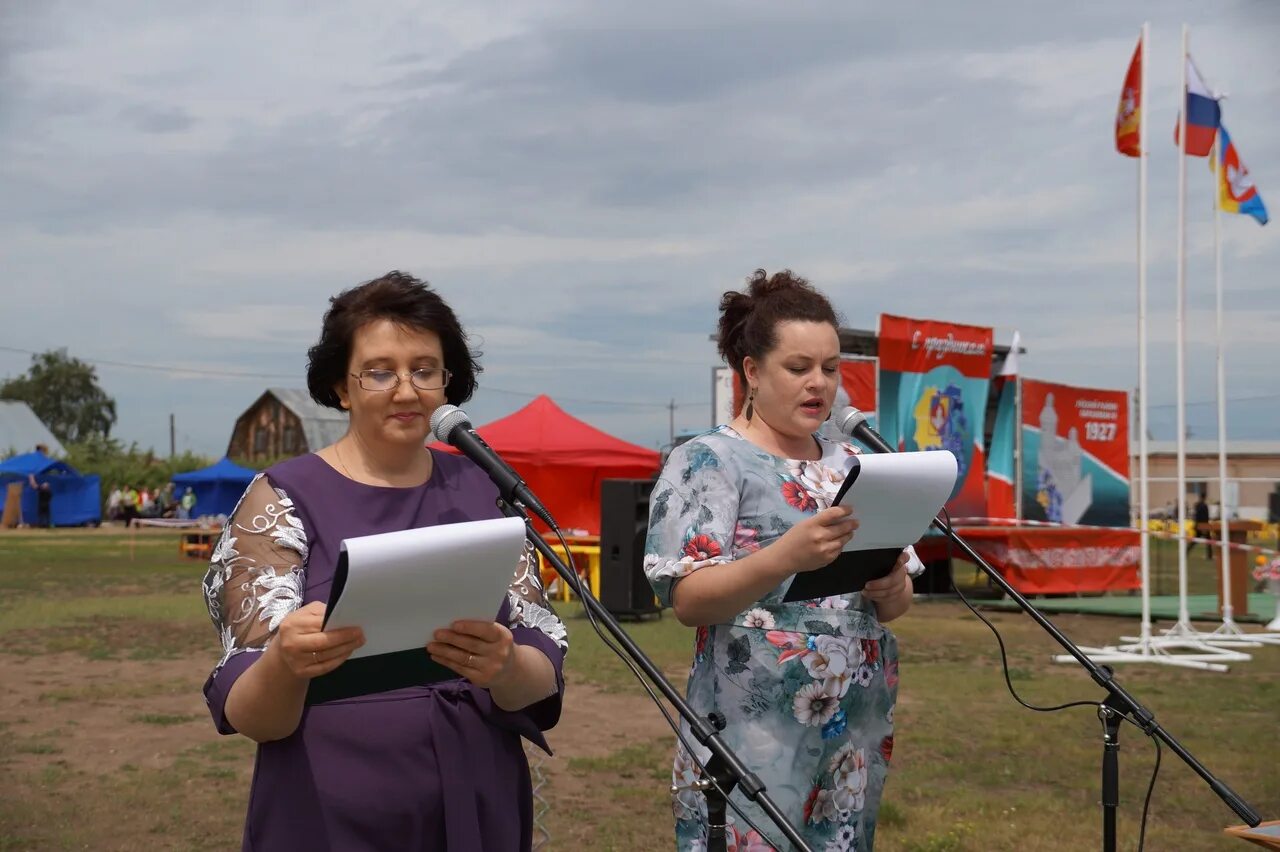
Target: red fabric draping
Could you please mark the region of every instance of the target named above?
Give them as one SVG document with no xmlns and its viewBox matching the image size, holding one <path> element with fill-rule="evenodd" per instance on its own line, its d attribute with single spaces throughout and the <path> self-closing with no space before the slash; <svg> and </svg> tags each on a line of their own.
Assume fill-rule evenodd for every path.
<svg viewBox="0 0 1280 852">
<path fill-rule="evenodd" d="M 1140 544 L 1138 532 L 1134 529 L 966 527 L 956 529 L 966 542 L 1001 574 L 1015 589 L 1024 594 L 1048 594 L 1140 589 Z M 962 556 L 953 547 L 952 556 Z"/>
<path fill-rule="evenodd" d="M 658 452 L 618 439 L 566 413 L 547 396 L 540 395 L 522 409 L 478 428 L 477 433 L 519 473 L 547 507 L 563 529 L 583 528 L 593 535 L 600 532 L 600 493 L 602 480 L 614 478 L 650 478 L 658 469 L 661 460 Z M 432 448 L 457 453 L 452 447 L 437 442 Z"/>
</svg>

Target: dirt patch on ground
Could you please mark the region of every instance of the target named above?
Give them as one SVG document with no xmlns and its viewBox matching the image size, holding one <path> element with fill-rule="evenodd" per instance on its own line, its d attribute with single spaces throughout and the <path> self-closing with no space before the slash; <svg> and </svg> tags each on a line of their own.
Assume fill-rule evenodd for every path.
<svg viewBox="0 0 1280 852">
<path fill-rule="evenodd" d="M 96 661 L 127 657 L 134 660 L 183 659 L 210 646 L 210 629 L 206 626 L 180 622 L 167 622 L 123 617 L 93 616 L 76 619 L 64 626 L 14 629 L 4 633 L 5 654 L 24 656 L 60 656 L 64 652 L 77 652 Z"/>
<path fill-rule="evenodd" d="M 10 743 L 4 752 L 10 771 L 41 771 L 54 755 L 69 769 L 97 775 L 119 772 L 125 766 L 151 770 L 169 767 L 182 751 L 218 738 L 210 724 L 200 690 L 208 660 L 191 658 L 139 661 L 87 660 L 78 654 L 66 653 L 37 656 L 0 655 L 0 680 L 6 687 L 0 694 L 0 722 Z"/>
<path fill-rule="evenodd" d="M 70 652 L 32 656 L 0 653 L 0 799 L 0 835 L 16 848 L 79 845 L 82 841 L 95 848 L 131 848 L 137 845 L 235 847 L 239 841 L 242 815 L 252 771 L 252 744 L 240 737 L 221 737 L 212 727 L 200 690 L 212 661 L 204 654 L 153 660 L 101 660 Z M 559 725 L 547 735 L 554 757 L 530 747 L 531 761 L 547 782 L 542 794 L 552 807 L 544 822 L 552 829 L 557 849 L 575 842 L 592 849 L 594 837 L 642 807 L 653 813 L 666 831 L 666 783 L 653 769 L 654 757 L 671 752 L 669 728 L 647 698 L 633 693 L 605 692 L 589 684 L 571 683 Z M 187 825 L 172 814 L 200 811 L 199 801 L 221 803 L 207 825 Z M 636 788 L 638 773 L 651 794 L 642 803 L 619 791 Z M 133 829 L 120 825 L 119 809 L 143 812 Z M 74 800 L 95 802 L 95 807 L 75 806 Z"/>
</svg>

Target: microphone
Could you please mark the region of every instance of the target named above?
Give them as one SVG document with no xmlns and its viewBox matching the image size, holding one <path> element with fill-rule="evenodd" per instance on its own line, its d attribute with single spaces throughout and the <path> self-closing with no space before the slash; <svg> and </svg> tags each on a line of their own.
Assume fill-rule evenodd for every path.
<svg viewBox="0 0 1280 852">
<path fill-rule="evenodd" d="M 475 431 L 467 414 L 455 405 L 446 404 L 437 408 L 430 418 L 431 431 L 442 441 L 456 448 L 483 470 L 497 487 L 501 498 L 509 503 L 519 503 L 531 511 L 552 529 L 558 528 L 549 512 L 528 487 L 518 473 L 511 468 Z"/>
<path fill-rule="evenodd" d="M 841 433 L 857 439 L 878 453 L 894 453 L 898 450 L 893 447 L 877 432 L 868 424 L 866 415 L 854 406 L 846 406 L 834 418 L 835 424 Z"/>
</svg>

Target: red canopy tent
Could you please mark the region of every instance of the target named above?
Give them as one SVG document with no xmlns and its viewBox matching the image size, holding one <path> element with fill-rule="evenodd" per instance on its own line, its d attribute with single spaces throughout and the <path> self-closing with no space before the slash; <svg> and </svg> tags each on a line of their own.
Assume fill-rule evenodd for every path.
<svg viewBox="0 0 1280 852">
<path fill-rule="evenodd" d="M 477 433 L 518 472 L 547 507 L 564 530 L 580 528 L 599 535 L 601 480 L 615 478 L 649 478 L 660 468 L 659 452 L 620 440 L 569 415 L 545 395 L 540 395 L 522 409 L 477 429 Z M 432 448 L 458 452 L 451 447 L 437 442 Z"/>
</svg>

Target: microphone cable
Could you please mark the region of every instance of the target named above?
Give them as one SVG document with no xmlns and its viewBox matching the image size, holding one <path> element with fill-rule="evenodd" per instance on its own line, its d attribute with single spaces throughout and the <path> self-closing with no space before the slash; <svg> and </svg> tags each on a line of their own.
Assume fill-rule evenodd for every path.
<svg viewBox="0 0 1280 852">
<path fill-rule="evenodd" d="M 1003 675 L 1008 691 L 1017 703 L 1032 711 L 1047 713 L 1078 707 L 1093 707 L 1100 711 L 1106 709 L 1111 712 L 1102 702 L 1085 700 L 1069 702 L 1052 706 L 1039 706 L 1031 704 L 1020 696 L 1012 683 L 1009 668 L 1005 643 L 1000 633 L 993 623 L 970 602 L 955 582 L 953 565 L 953 542 L 947 536 L 948 578 L 951 586 L 964 605 L 984 624 L 989 628 L 995 637 L 999 648 Z M 1151 736 L 1126 713 L 1117 713 L 1118 717 L 1148 736 L 1155 746 L 1155 762 L 1145 797 L 1140 825 L 1138 852 L 1143 852 L 1150 805 L 1161 763 L 1162 750 L 1159 740 Z M 940 512 L 945 519 L 948 527 L 953 529 L 948 511 L 943 507 Z"/>
</svg>

